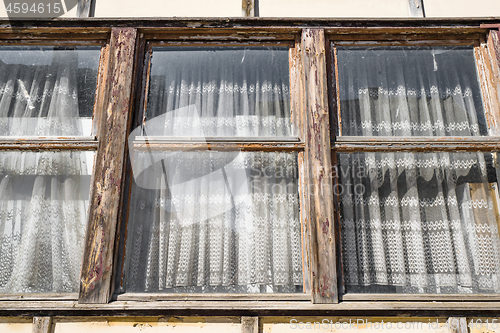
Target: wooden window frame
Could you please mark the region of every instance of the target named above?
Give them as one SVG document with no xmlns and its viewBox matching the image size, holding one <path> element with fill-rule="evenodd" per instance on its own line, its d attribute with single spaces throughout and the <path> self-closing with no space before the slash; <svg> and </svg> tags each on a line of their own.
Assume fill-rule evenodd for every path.
<svg viewBox="0 0 500 333">
<path fill-rule="evenodd" d="M 338 120 L 335 89 L 330 89 L 336 77 L 334 62 L 330 61 L 331 41 L 350 43 L 357 41 L 396 45 L 427 43 L 430 39 L 441 45 L 450 40 L 479 40 L 478 52 L 484 59 L 486 78 L 481 77 L 482 87 L 500 101 L 500 47 L 498 26 L 481 26 L 477 23 L 456 23 L 459 27 L 451 26 L 448 21 L 391 23 L 385 21 L 277 20 L 188 20 L 169 20 L 89 22 L 58 21 L 39 25 L 27 22 L 24 28 L 0 27 L 0 45 L 54 45 L 103 43 L 93 125 L 97 139 L 88 141 L 69 140 L 65 142 L 47 139 L 18 142 L 0 141 L 0 149 L 25 149 L 32 150 L 55 149 L 96 149 L 79 297 L 77 302 L 63 295 L 0 295 L 0 312 L 9 315 L 132 315 L 177 314 L 193 314 L 193 308 L 199 315 L 266 314 L 300 313 L 306 315 L 338 314 L 349 315 L 356 313 L 387 316 L 418 314 L 444 316 L 458 313 L 465 315 L 471 314 L 494 315 L 500 308 L 499 298 L 480 296 L 444 298 L 439 295 L 426 296 L 365 294 L 349 298 L 342 294 L 339 221 L 337 201 L 328 190 L 339 181 L 326 173 L 336 162 L 336 151 L 378 151 L 397 150 L 426 151 L 430 139 L 406 138 L 397 146 L 379 138 L 375 140 L 341 138 L 330 132 L 330 124 L 337 129 Z M 127 219 L 122 212 L 127 199 L 129 174 L 127 138 L 133 124 L 143 120 L 139 111 L 144 103 L 141 87 L 144 82 L 142 74 L 147 41 L 166 41 L 170 43 L 214 45 L 231 43 L 258 46 L 268 42 L 287 41 L 295 43 L 290 53 L 291 106 L 294 119 L 299 126 L 301 142 L 279 143 L 280 149 L 299 152 L 300 206 L 301 215 L 305 297 L 294 295 L 199 295 L 134 295 L 125 293 L 112 303 L 117 273 L 121 271 L 118 260 L 120 245 L 126 235 L 122 231 Z M 468 150 L 492 151 L 500 148 L 500 141 L 496 136 L 466 140 L 456 138 L 430 143 L 435 149 L 445 151 Z M 215 140 L 209 144 L 215 149 L 230 148 L 263 151 L 277 151 L 265 142 L 223 142 Z M 493 112 L 488 124 L 493 128 L 500 128 L 500 111 L 497 104 L 489 107 Z M 173 149 L 181 142 L 168 142 Z M 166 142 L 150 143 L 161 146 Z"/>
<path fill-rule="evenodd" d="M 134 126 L 142 126 L 146 120 L 147 94 L 148 90 L 152 51 L 153 47 L 236 47 L 288 47 L 289 51 L 291 119 L 297 133 L 292 137 L 227 137 L 204 138 L 201 142 L 195 138 L 181 138 L 149 137 L 142 143 L 138 143 L 138 147 L 154 150 L 180 150 L 187 149 L 191 150 L 232 151 L 293 152 L 298 154 L 299 180 L 303 178 L 307 170 L 304 156 L 307 144 L 301 125 L 304 111 L 300 106 L 298 94 L 302 79 L 298 64 L 301 59 L 298 55 L 301 41 L 297 35 L 275 35 L 272 41 L 253 40 L 253 38 L 246 38 L 234 42 L 230 36 L 222 36 L 216 40 L 212 34 L 203 35 L 197 34 L 185 42 L 186 36 L 181 37 L 170 34 L 145 32 L 141 37 L 138 61 L 144 60 L 143 64 L 138 64 L 142 69 L 141 85 L 137 87 L 136 107 L 139 111 L 135 115 Z M 134 293 L 128 292 L 112 295 L 112 298 L 121 301 L 148 300 L 158 301 L 165 300 L 239 300 L 258 301 L 288 300 L 303 301 L 311 300 L 311 292 L 308 260 L 303 261 L 304 293 L 282 294 L 181 294 L 157 293 Z M 118 282 L 123 284 L 123 265 L 125 253 L 125 242 L 122 241 L 116 255 L 117 265 L 115 288 L 119 288 Z M 302 228 L 305 229 L 304 222 L 310 220 L 303 208 L 305 197 L 300 195 L 300 212 Z M 126 226 L 127 220 L 124 216 L 122 223 L 122 229 L 120 233 L 122 239 L 126 238 Z M 302 243 L 303 250 L 311 254 L 311 250 L 305 250 L 307 242 L 302 231 L 303 242 Z M 128 165 L 127 179 L 131 180 L 131 169 Z M 123 201 L 128 203 L 129 191 Z"/>
<path fill-rule="evenodd" d="M 0 151 L 20 151 L 41 152 L 78 151 L 82 152 L 89 151 L 94 152 L 94 163 L 97 158 L 97 151 L 102 138 L 99 133 L 100 124 L 98 120 L 101 114 L 102 94 L 101 88 L 106 83 L 103 71 L 109 60 L 107 56 L 108 43 L 106 34 L 101 32 L 88 35 L 86 30 L 73 29 L 71 33 L 42 33 L 35 37 L 13 31 L 6 33 L 0 32 L 0 46 L 47 46 L 51 47 L 64 46 L 92 46 L 101 47 L 97 73 L 97 79 L 95 89 L 91 133 L 87 136 L 44 136 L 34 137 L 0 136 Z M 0 300 L 78 300 L 79 292 L 73 293 L 16 293 L 0 294 Z M 91 185 L 94 181 L 94 173 L 91 173 Z M 86 210 L 90 212 L 90 203 Z M 89 196 L 91 199 L 92 192 Z"/>
<path fill-rule="evenodd" d="M 462 31 L 458 29 L 457 33 L 438 35 L 426 32 L 409 35 L 367 35 L 329 36 L 328 45 L 330 49 L 329 77 L 331 104 L 331 118 L 336 127 L 336 133 L 332 133 L 331 139 L 332 149 L 332 164 L 337 165 L 337 153 L 377 152 L 500 152 L 500 83 L 499 79 L 500 64 L 498 56 L 498 31 L 491 30 L 487 32 L 478 33 L 475 29 Z M 412 136 L 390 137 L 364 136 L 342 136 L 342 125 L 341 112 L 338 93 L 339 89 L 339 77 L 337 61 L 337 47 L 362 46 L 370 47 L 379 46 L 457 46 L 464 45 L 473 46 L 480 87 L 487 123 L 489 136 L 477 137 L 427 137 Z M 340 207 L 338 195 L 334 195 L 336 210 L 336 232 L 338 256 L 337 263 L 340 298 L 344 301 L 384 301 L 403 300 L 416 301 L 420 300 L 439 301 L 461 300 L 466 301 L 500 301 L 500 294 L 421 294 L 353 293 L 346 293 L 343 287 L 340 220 Z M 336 174 L 333 182 L 339 185 L 339 180 Z"/>
</svg>

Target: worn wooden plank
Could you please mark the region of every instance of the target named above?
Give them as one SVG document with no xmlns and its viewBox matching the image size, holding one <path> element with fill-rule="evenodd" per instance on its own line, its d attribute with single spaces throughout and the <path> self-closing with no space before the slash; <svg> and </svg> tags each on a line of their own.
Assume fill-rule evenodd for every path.
<svg viewBox="0 0 500 333">
<path fill-rule="evenodd" d="M 305 163 L 307 170 L 309 193 L 308 221 L 310 241 L 312 249 L 311 258 L 313 302 L 318 303 L 338 303 L 335 246 L 333 219 L 332 180 L 328 171 L 331 167 L 330 134 L 328 104 L 328 94 L 324 29 L 304 29 L 302 33 L 306 109 L 305 126 L 306 134 Z"/>
<path fill-rule="evenodd" d="M 487 42 L 489 58 L 491 63 L 492 71 L 493 82 L 494 86 L 492 87 L 496 90 L 497 100 L 500 101 L 500 30 L 491 30 L 488 37 Z"/>
<path fill-rule="evenodd" d="M 80 18 L 87 18 L 92 17 L 94 16 L 95 0 L 78 0 L 77 9 L 77 17 Z"/>
<path fill-rule="evenodd" d="M 497 87 L 494 79 L 492 65 L 489 58 L 488 48 L 486 41 L 482 38 L 476 45 L 474 49 L 479 76 L 480 85 L 482 93 L 485 113 L 490 135 L 500 135 L 500 102 L 497 95 L 496 89 Z"/>
<path fill-rule="evenodd" d="M 167 300 L 190 301 L 200 300 L 213 301 L 233 301 L 237 300 L 246 301 L 256 300 L 263 301 L 277 301 L 275 302 L 310 300 L 310 295 L 304 294 L 225 294 L 179 294 L 157 293 L 125 293 L 116 296 L 116 300 L 121 301 L 154 301 Z"/>
<path fill-rule="evenodd" d="M 341 135 L 342 131 L 340 124 L 341 124 L 340 102 L 339 89 L 339 77 L 338 72 L 337 53 L 337 49 L 335 45 L 328 38 L 327 43 L 327 56 L 329 60 L 327 63 L 328 80 L 329 102 L 330 118 L 331 140 L 334 141 L 335 137 Z"/>
<path fill-rule="evenodd" d="M 0 295 L 0 301 L 7 300 L 43 300 L 47 301 L 56 300 L 78 300 L 78 293 L 36 293 L 30 294 L 26 293 L 24 294 L 4 294 Z"/>
<path fill-rule="evenodd" d="M 96 161 L 93 185 L 91 195 L 92 208 L 89 213 L 89 224 L 87 228 L 84 257 L 82 266 L 79 303 L 108 303 L 110 296 L 112 269 L 116 228 L 118 223 L 122 192 L 123 169 L 131 108 L 133 67 L 137 30 L 132 28 L 113 28 L 110 43 L 110 62 L 107 76 L 109 83 L 105 95 L 104 110 L 101 121 L 100 138 Z"/>
<path fill-rule="evenodd" d="M 242 323 L 241 329 L 241 333 L 259 333 L 259 317 L 241 317 L 241 325 Z"/>
<path fill-rule="evenodd" d="M 97 81 L 97 87 L 95 93 L 94 105 L 93 114 L 92 131 L 92 135 L 97 136 L 101 134 L 100 130 L 103 117 L 106 89 L 106 85 L 109 68 L 110 54 L 109 56 L 110 46 L 108 42 L 101 49 Z M 98 140 L 100 139 L 98 136 Z"/>
<path fill-rule="evenodd" d="M 254 17 L 255 15 L 255 1 L 257 0 L 242 0 L 242 16 L 245 17 Z"/>
<path fill-rule="evenodd" d="M 33 321 L 32 332 L 35 333 L 50 333 L 51 331 L 52 322 L 52 318 L 50 317 L 33 317 Z"/>
<path fill-rule="evenodd" d="M 80 150 L 84 151 L 93 150 L 97 150 L 98 145 L 98 141 L 84 141 L 80 142 L 74 141 L 70 141 L 66 142 L 62 141 L 35 141 L 27 140 L 20 142 L 7 142 L 9 141 L 0 142 L 0 150 L 16 150 L 33 151 L 56 150 Z"/>
<path fill-rule="evenodd" d="M 398 314 L 411 317 L 426 314 L 438 316 L 448 313 L 448 316 L 465 316 L 471 314 L 482 317 L 494 314 L 498 315 L 500 305 L 498 301 L 478 301 L 474 302 L 454 301 L 346 301 L 335 304 L 317 304 L 307 301 L 288 301 L 284 302 L 268 301 L 204 301 L 115 301 L 108 304 L 80 304 L 76 301 L 0 301 L 0 316 L 21 315 L 27 315 L 44 316 L 48 314 L 60 316 L 77 314 L 86 316 L 93 315 L 137 315 L 146 314 L 153 315 L 178 312 L 184 311 L 191 314 L 208 313 L 214 315 L 221 312 L 229 316 L 231 311 L 239 311 L 261 315 L 276 313 L 284 316 L 288 313 L 304 315 L 313 314 L 317 316 L 327 313 L 331 315 L 345 315 L 356 316 L 360 315 L 391 316 Z"/>
<path fill-rule="evenodd" d="M 305 107 L 304 91 L 303 68 L 302 52 L 300 39 L 298 37 L 294 44 L 290 49 L 289 54 L 290 86 L 290 97 L 291 119 L 295 134 L 304 142 L 304 133 L 303 118 Z"/>
<path fill-rule="evenodd" d="M 365 293 L 361 294 L 346 294 L 342 296 L 343 301 L 364 301 L 368 300 L 373 301 L 428 301 L 430 302 L 435 301 L 471 301 L 469 302 L 478 301 L 500 301 L 500 295 L 496 294 L 421 294 L 378 294 Z"/>
<path fill-rule="evenodd" d="M 447 151 L 451 152 L 456 151 L 492 151 L 500 149 L 500 137 L 493 136 L 491 137 L 337 137 L 335 142 L 332 143 L 332 149 L 339 152 L 355 152 L 357 151 L 366 152 L 413 151 L 418 152 Z"/>
<path fill-rule="evenodd" d="M 133 148 L 137 151 L 177 151 L 181 150 L 198 151 L 204 151 L 208 150 L 219 151 L 266 151 L 270 152 L 275 151 L 302 151 L 305 147 L 305 143 L 236 143 L 225 143 L 221 142 L 201 143 L 163 143 L 145 142 L 147 143 L 135 142 Z"/>
<path fill-rule="evenodd" d="M 448 328 L 450 333 L 468 333 L 468 330 L 467 321 L 466 317 L 449 317 L 448 322 Z"/>
</svg>

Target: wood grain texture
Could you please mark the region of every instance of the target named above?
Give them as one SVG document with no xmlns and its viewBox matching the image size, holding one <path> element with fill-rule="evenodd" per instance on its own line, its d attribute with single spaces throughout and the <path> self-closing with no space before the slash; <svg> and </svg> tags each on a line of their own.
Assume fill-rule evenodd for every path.
<svg viewBox="0 0 500 333">
<path fill-rule="evenodd" d="M 52 318 L 50 317 L 33 317 L 33 321 L 32 332 L 35 333 L 50 333 L 51 331 L 52 322 Z"/>
<path fill-rule="evenodd" d="M 336 257 L 334 229 L 334 216 L 332 180 L 327 170 L 331 170 L 330 132 L 328 106 L 328 95 L 324 29 L 303 29 L 302 38 L 306 109 L 305 125 L 306 135 L 305 162 L 307 169 L 307 185 L 309 194 L 308 221 L 311 251 L 311 267 L 313 302 L 318 303 L 338 303 L 336 265 Z"/>
<path fill-rule="evenodd" d="M 309 301 L 204 301 L 115 301 L 108 304 L 80 304 L 76 301 L 0 301 L 0 316 L 117 316 L 163 316 L 167 315 L 208 316 L 267 316 L 271 315 L 288 316 L 304 316 L 308 315 L 321 316 L 327 315 L 334 316 L 353 316 L 361 318 L 365 316 L 382 317 L 400 316 L 411 317 L 448 317 L 452 316 L 471 317 L 479 317 L 498 316 L 500 305 L 498 301 L 478 301 L 474 302 L 454 301 L 430 301 L 426 300 L 416 301 L 344 301 L 337 304 L 315 304 Z"/>
<path fill-rule="evenodd" d="M 483 38 L 475 45 L 474 50 L 475 56 L 478 69 L 480 85 L 482 93 L 486 119 L 489 130 L 489 135 L 500 135 L 500 102 L 497 95 L 497 87 L 494 76 L 492 65 L 489 54 L 487 43 Z"/>
<path fill-rule="evenodd" d="M 489 35 L 487 41 L 489 56 L 492 68 L 492 76 L 494 87 L 493 87 L 496 91 L 497 100 L 500 101 L 500 30 L 490 30 Z"/>
<path fill-rule="evenodd" d="M 132 82 L 134 58 L 137 30 L 132 28 L 113 28 L 110 43 L 110 59 L 107 77 L 108 81 L 104 101 L 104 111 L 100 123 L 99 146 L 96 158 L 93 187 L 91 194 L 91 208 L 89 212 L 89 223 L 86 234 L 85 251 L 82 266 L 79 303 L 108 303 L 110 296 L 110 289 L 116 228 L 118 223 L 122 193 L 123 168 L 126 151 L 127 134 L 129 125 L 131 106 Z"/>
<path fill-rule="evenodd" d="M 244 316 L 242 317 L 241 318 L 241 325 L 242 323 L 241 329 L 241 333 L 259 333 L 259 317 L 248 317 Z"/>
</svg>

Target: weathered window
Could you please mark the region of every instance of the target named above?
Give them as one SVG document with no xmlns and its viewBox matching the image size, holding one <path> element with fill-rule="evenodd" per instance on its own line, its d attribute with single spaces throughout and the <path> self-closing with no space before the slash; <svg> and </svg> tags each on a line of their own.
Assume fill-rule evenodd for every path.
<svg viewBox="0 0 500 333">
<path fill-rule="evenodd" d="M 100 52 L 100 47 L 69 46 L 65 47 L 33 46 L 0 46 L 0 187 L 0 293 L 74 293 L 78 291 L 82 258 L 94 153 L 90 150 L 70 148 L 92 140 L 92 119 Z"/>
<path fill-rule="evenodd" d="M 489 94 L 480 82 L 481 72 L 476 64 L 482 62 L 481 47 L 471 44 L 456 46 L 333 46 L 336 62 L 340 133 L 337 143 L 357 145 L 356 152 L 337 152 L 337 165 L 338 185 L 335 189 L 339 203 L 344 293 L 499 294 L 500 290 L 500 258 L 498 173 L 497 154 L 493 147 L 480 153 L 475 143 L 492 141 L 487 136 L 498 136 L 496 129 L 487 122 L 487 115 L 497 111 L 488 108 L 496 94 Z"/>
<path fill-rule="evenodd" d="M 269 148 L 270 144 L 285 144 L 299 141 L 291 119 L 290 98 L 289 47 L 189 47 L 170 47 L 152 46 L 149 52 L 147 98 L 142 124 L 132 131 L 129 142 L 133 181 L 129 203 L 124 278 L 124 292 L 209 293 L 303 293 L 301 230 L 299 215 L 298 166 L 298 152 Z"/>
</svg>

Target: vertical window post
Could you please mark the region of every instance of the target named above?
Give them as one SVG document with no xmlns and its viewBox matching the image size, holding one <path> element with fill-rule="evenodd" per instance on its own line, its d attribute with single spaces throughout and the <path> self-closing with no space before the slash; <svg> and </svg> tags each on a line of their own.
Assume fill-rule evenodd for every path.
<svg viewBox="0 0 500 333">
<path fill-rule="evenodd" d="M 332 194 L 330 138 L 325 47 L 324 29 L 304 29 L 302 33 L 303 55 L 305 79 L 305 97 L 306 103 L 305 127 L 306 131 L 305 162 L 308 169 L 306 173 L 305 186 L 308 190 L 309 196 L 308 212 L 309 216 L 307 220 L 312 255 L 310 262 L 313 298 L 314 303 L 338 303 L 336 272 L 334 224 L 334 211 Z"/>
<path fill-rule="evenodd" d="M 85 250 L 81 273 L 80 292 L 79 303 L 107 303 L 110 297 L 115 236 L 120 209 L 123 169 L 126 147 L 127 131 L 130 117 L 133 68 L 137 30 L 132 28 L 113 28 L 110 41 L 110 58 L 107 76 L 108 84 L 104 98 L 104 109 L 98 111 L 102 118 L 99 123 L 101 127 L 99 132 L 100 142 L 96 158 L 91 200 L 91 206 L 85 244 Z"/>
</svg>

